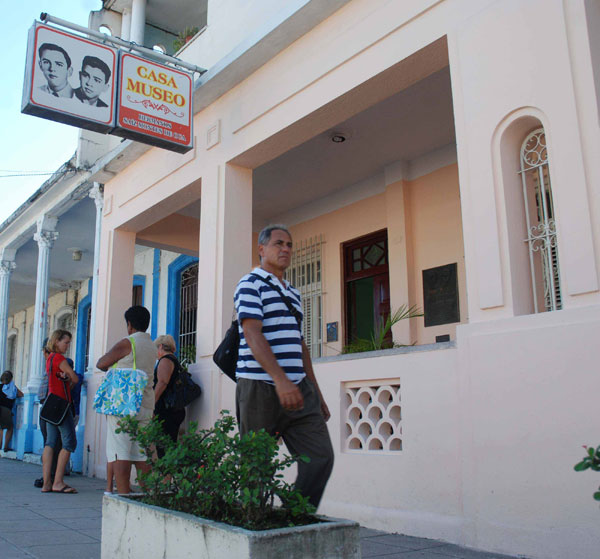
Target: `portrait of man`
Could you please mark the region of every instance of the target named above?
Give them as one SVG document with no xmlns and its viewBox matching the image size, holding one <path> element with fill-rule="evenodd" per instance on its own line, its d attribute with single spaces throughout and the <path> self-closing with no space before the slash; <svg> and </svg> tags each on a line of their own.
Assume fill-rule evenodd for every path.
<svg viewBox="0 0 600 559">
<path fill-rule="evenodd" d="M 82 103 L 97 107 L 108 107 L 107 103 L 100 99 L 100 95 L 108 89 L 111 71 L 109 67 L 105 62 L 98 58 L 93 56 L 84 56 L 82 63 L 82 67 L 79 73 L 80 81 L 80 86 L 74 90 L 74 96 Z"/>
<path fill-rule="evenodd" d="M 64 48 L 52 43 L 44 43 L 38 48 L 39 60 L 39 66 L 43 74 L 46 79 L 47 83 L 38 89 L 55 97 L 69 98 L 73 97 L 74 91 L 69 83 L 68 78 L 72 75 L 71 58 Z"/>
</svg>

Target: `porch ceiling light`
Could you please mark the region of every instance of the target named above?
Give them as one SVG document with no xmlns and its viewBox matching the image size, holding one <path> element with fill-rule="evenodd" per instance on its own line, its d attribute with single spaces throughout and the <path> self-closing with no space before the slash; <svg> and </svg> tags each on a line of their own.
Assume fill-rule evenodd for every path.
<svg viewBox="0 0 600 559">
<path fill-rule="evenodd" d="M 334 133 L 331 137 L 331 141 L 335 143 L 342 143 L 346 141 L 346 135 L 342 133 Z"/>
<path fill-rule="evenodd" d="M 67 251 L 72 253 L 72 260 L 75 261 L 80 261 L 82 257 L 83 250 L 79 248 L 75 247 L 71 248 L 68 248 Z"/>
</svg>

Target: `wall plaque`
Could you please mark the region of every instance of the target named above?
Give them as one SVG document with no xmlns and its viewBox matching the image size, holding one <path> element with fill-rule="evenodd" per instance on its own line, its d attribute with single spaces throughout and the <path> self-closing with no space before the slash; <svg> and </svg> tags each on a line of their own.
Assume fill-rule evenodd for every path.
<svg viewBox="0 0 600 559">
<path fill-rule="evenodd" d="M 460 322 L 457 270 L 457 263 L 446 265 L 428 269 L 422 271 L 423 283 L 424 317 L 424 325 L 427 327 L 451 323 Z"/>
</svg>

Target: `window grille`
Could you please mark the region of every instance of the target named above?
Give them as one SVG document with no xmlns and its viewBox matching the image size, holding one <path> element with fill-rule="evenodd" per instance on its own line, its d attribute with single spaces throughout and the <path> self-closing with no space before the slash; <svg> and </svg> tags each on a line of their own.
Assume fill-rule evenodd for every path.
<svg viewBox="0 0 600 559">
<path fill-rule="evenodd" d="M 323 337 L 322 278 L 323 274 L 322 253 L 324 242 L 321 235 L 320 236 L 301 241 L 295 244 L 292 254 L 290 267 L 286 270 L 285 279 L 300 291 L 302 297 L 303 313 L 303 336 L 312 358 L 322 357 L 323 347 Z"/>
<path fill-rule="evenodd" d="M 88 370 L 89 360 L 90 345 L 91 341 L 90 339 L 91 319 L 91 304 L 87 310 L 86 317 L 86 328 L 85 351 L 85 355 L 84 370 L 86 371 Z"/>
<path fill-rule="evenodd" d="M 7 357 L 7 368 L 16 376 L 15 370 L 16 362 L 16 349 L 17 335 L 15 334 L 8 338 Z"/>
<path fill-rule="evenodd" d="M 73 315 L 70 313 L 64 314 L 58 318 L 57 323 L 57 329 L 62 329 L 67 331 L 72 332 L 73 326 Z"/>
<path fill-rule="evenodd" d="M 73 314 L 69 312 L 60 316 L 57 320 L 56 325 L 57 329 L 65 330 L 73 334 Z M 72 352 L 72 348 L 70 346 L 65 355 L 67 357 L 71 357 Z"/>
<path fill-rule="evenodd" d="M 540 128 L 530 133 L 522 144 L 520 162 L 527 230 L 527 237 L 524 242 L 528 245 L 534 307 L 536 313 L 542 310 L 550 311 L 562 308 L 556 228 L 550 177 L 548 154 L 544 129 Z"/>
<path fill-rule="evenodd" d="M 402 450 L 402 437 L 400 387 L 400 379 L 387 379 L 382 381 L 373 380 L 344 383 L 343 387 L 345 395 L 345 425 L 344 448 L 346 452 L 376 453 L 389 452 L 398 452 Z"/>
<path fill-rule="evenodd" d="M 179 328 L 178 340 L 180 361 L 184 365 L 195 362 L 196 346 L 197 310 L 198 286 L 198 264 L 193 264 L 181 272 L 180 295 L 180 305 Z"/>
</svg>

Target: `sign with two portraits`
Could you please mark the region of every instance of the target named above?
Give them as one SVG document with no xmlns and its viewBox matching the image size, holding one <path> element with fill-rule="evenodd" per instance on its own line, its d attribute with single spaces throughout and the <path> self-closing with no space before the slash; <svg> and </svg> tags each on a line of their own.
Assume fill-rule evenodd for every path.
<svg viewBox="0 0 600 559">
<path fill-rule="evenodd" d="M 29 33 L 26 68 L 21 112 L 99 132 L 113 134 L 182 153 L 189 151 L 193 146 L 192 78 L 190 74 L 55 28 L 35 22 Z"/>
</svg>

